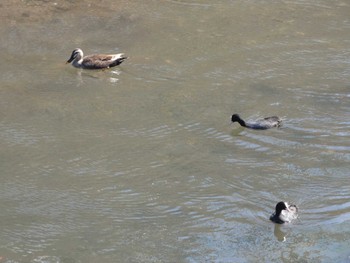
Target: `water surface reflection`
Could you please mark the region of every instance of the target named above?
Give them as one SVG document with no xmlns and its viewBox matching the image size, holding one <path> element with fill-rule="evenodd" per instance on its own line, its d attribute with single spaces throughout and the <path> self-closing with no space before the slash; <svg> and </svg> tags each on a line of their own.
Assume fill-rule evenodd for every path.
<svg viewBox="0 0 350 263">
<path fill-rule="evenodd" d="M 0 134 L 2 174 L 0 188 L 2 226 L 0 245 L 0 262 L 115 262 L 116 258 L 122 262 L 293 262 L 346 262 L 349 256 L 349 222 L 350 212 L 348 174 L 348 162 L 350 158 L 349 131 L 349 58 L 347 33 L 349 28 L 349 4 L 344 1 L 236 1 L 230 2 L 192 1 L 136 2 L 104 0 L 98 3 L 87 0 L 77 3 L 63 1 L 55 4 L 38 1 L 19 4 L 17 16 L 4 16 L 7 22 L 1 25 L 1 63 Z M 64 63 L 74 47 L 81 47 L 89 53 L 108 53 L 125 52 L 130 58 L 117 69 L 102 71 L 80 71 Z M 230 116 L 236 112 L 253 119 L 276 114 L 284 118 L 283 127 L 264 131 L 249 130 L 230 124 Z M 268 219 L 279 199 L 299 204 L 300 218 L 294 225 L 275 226 Z M 8 10 L 12 6 L 4 3 L 0 8 Z"/>
</svg>

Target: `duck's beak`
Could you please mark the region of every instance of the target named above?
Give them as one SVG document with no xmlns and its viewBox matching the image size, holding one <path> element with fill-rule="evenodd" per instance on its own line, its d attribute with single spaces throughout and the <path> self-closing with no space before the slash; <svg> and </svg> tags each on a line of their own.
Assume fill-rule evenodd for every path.
<svg viewBox="0 0 350 263">
<path fill-rule="evenodd" d="M 73 61 L 74 57 L 74 55 L 73 55 L 69 58 L 70 59 L 66 61 L 66 65 L 67 64 Z"/>
</svg>

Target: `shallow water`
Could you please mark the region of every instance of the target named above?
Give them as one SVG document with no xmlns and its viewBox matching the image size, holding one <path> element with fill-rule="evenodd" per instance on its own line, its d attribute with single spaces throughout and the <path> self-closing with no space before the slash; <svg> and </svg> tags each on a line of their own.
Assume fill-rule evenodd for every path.
<svg viewBox="0 0 350 263">
<path fill-rule="evenodd" d="M 41 1 L 23 2 L 18 16 L 1 25 L 0 129 L 1 160 L 0 197 L 1 218 L 0 245 L 0 262 L 292 262 L 350 262 L 350 205 L 349 166 L 350 157 L 349 128 L 350 26 L 348 1 L 175 1 L 105 1 L 98 4 L 88 1 L 51 3 Z M 81 47 L 86 53 L 125 52 L 130 58 L 119 67 L 104 71 L 82 71 L 64 64 L 75 47 Z M 263 131 L 249 130 L 230 124 L 230 115 L 239 112 L 243 118 L 252 119 L 273 115 L 284 117 L 282 128 Z M 267 220 L 279 200 L 286 200 L 299 205 L 300 217 L 293 225 L 276 226 Z M 46 15 L 35 16 L 37 11 L 45 8 Z M 4 6 L 0 6 L 0 12 L 9 12 Z"/>
</svg>

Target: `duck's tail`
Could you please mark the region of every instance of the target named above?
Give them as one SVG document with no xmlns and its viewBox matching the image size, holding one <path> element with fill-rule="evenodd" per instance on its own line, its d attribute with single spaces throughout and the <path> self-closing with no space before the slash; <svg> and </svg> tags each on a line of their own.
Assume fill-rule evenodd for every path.
<svg viewBox="0 0 350 263">
<path fill-rule="evenodd" d="M 119 65 L 125 60 L 129 57 L 125 56 L 123 53 L 119 53 L 121 54 L 118 54 L 113 63 L 110 64 L 110 67 L 113 67 Z"/>
</svg>

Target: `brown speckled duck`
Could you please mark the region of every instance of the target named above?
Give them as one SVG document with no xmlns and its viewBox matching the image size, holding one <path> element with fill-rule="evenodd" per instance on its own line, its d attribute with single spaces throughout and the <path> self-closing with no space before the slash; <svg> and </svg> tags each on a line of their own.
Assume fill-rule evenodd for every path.
<svg viewBox="0 0 350 263">
<path fill-rule="evenodd" d="M 69 59 L 66 63 L 71 63 L 72 61 L 72 65 L 77 68 L 88 69 L 104 69 L 116 66 L 122 63 L 127 58 L 123 53 L 117 54 L 96 54 L 90 55 L 83 57 L 83 51 L 79 48 L 77 48 L 73 50 L 73 51 L 70 58 Z"/>
</svg>

